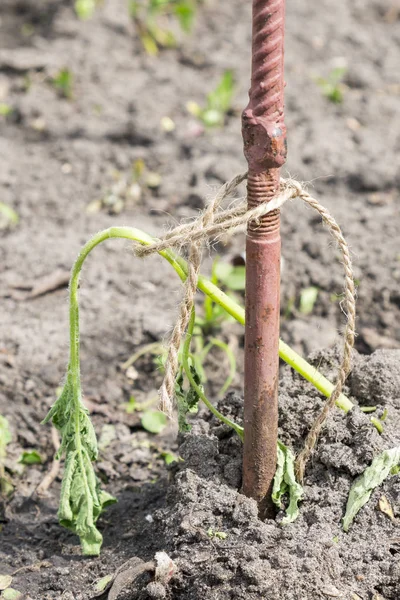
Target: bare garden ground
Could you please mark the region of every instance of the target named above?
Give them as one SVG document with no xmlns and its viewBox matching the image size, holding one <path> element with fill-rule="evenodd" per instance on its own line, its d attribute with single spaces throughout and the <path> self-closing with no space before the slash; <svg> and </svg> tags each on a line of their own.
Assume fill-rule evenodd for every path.
<svg viewBox="0 0 400 600">
<path fill-rule="evenodd" d="M 376 451 L 399 444 L 400 396 L 400 286 L 399 205 L 400 12 L 393 1 L 363 0 L 311 3 L 305 0 L 287 2 L 286 105 L 289 147 L 287 174 L 306 182 L 340 222 L 352 250 L 358 286 L 357 350 L 356 367 L 347 389 L 358 402 L 389 408 L 383 436 L 371 430 L 366 416 L 356 410 L 353 416 L 333 415 L 309 472 L 303 513 L 296 525 L 282 530 L 277 523 L 258 523 L 252 502 L 240 497 L 240 449 L 233 438 L 203 413 L 194 433 L 182 442 L 183 469 L 166 469 L 161 453 L 178 450 L 174 423 L 156 437 L 142 430 L 138 413 L 127 414 L 124 405 L 134 391 L 141 401 L 155 393 L 161 377 L 150 359 L 138 363 L 139 378 L 132 382 L 120 365 L 142 345 L 163 339 L 173 323 L 180 292 L 178 282 L 159 258 L 135 260 L 128 243 L 111 241 L 95 250 L 85 269 L 81 287 L 83 388 L 99 435 L 113 424 L 115 438 L 102 448 L 98 475 L 120 502 L 105 513 L 99 524 L 105 539 L 100 559 L 82 558 L 77 539 L 57 525 L 56 513 L 60 483 L 57 479 L 46 498 L 37 498 L 34 491 L 51 463 L 54 450 L 49 427 L 40 426 L 65 372 L 68 349 L 68 313 L 65 275 L 84 242 L 95 232 L 114 224 L 133 225 L 154 234 L 197 212 L 219 185 L 245 169 L 240 130 L 240 110 L 246 105 L 250 58 L 250 1 L 208 2 L 199 12 L 193 33 L 184 39 L 181 49 L 164 51 L 153 59 L 143 52 L 123 0 L 105 0 L 91 21 L 78 21 L 71 2 L 60 0 L 2 0 L 0 8 L 0 101 L 14 108 L 10 116 L 0 118 L 0 199 L 19 213 L 19 225 L 0 234 L 0 413 L 8 418 L 13 436 L 7 460 L 16 490 L 8 502 L 0 500 L 0 573 L 14 574 L 13 586 L 34 600 L 87 600 L 94 597 L 94 582 L 136 555 L 147 561 L 164 548 L 178 562 L 179 575 L 169 588 L 156 592 L 143 581 L 120 598 L 312 600 L 322 598 L 399 600 L 400 596 L 400 547 L 396 524 L 375 510 L 379 492 L 348 536 L 341 533 L 340 520 L 351 480 L 364 469 Z M 340 302 L 342 274 L 335 248 L 315 215 L 295 201 L 283 208 L 282 338 L 304 354 L 336 346 L 343 324 Z M 297 449 L 321 402 L 317 393 L 283 368 L 281 391 L 281 436 Z M 223 128 L 204 132 L 185 108 L 188 101 L 202 102 L 227 68 L 234 71 L 236 86 L 234 105 Z M 120 213 L 88 210 L 89 203 L 113 195 L 124 199 L 132 165 L 138 158 L 161 177 L 159 185 L 122 204 Z M 314 79 L 327 76 L 337 64 L 347 66 L 342 103 L 332 104 L 323 94 Z M 239 367 L 232 388 L 241 393 L 243 330 L 225 323 L 221 334 L 236 350 Z M 49 81 L 62 68 L 70 69 L 74 77 L 72 99 L 61 98 Z M 209 360 L 209 393 L 214 398 L 226 370 L 219 354 Z M 36 448 L 46 461 L 17 473 L 15 463 L 22 450 Z M 311 285 L 320 290 L 311 316 L 298 312 L 300 292 Z M 29 293 L 44 277 L 59 272 L 60 288 L 41 294 Z M 216 250 L 227 261 L 244 250 L 242 234 Z M 315 363 L 332 376 L 337 354 L 332 350 L 314 355 Z M 399 482 L 393 478 L 382 489 L 400 515 Z M 206 533 L 210 527 L 228 532 L 227 540 L 210 540 Z M 159 124 L 166 115 L 174 121 L 176 129 L 168 133 Z M 240 402 L 235 395 L 223 410 L 240 412 Z M 211 256 L 203 269 L 210 271 Z"/>
</svg>

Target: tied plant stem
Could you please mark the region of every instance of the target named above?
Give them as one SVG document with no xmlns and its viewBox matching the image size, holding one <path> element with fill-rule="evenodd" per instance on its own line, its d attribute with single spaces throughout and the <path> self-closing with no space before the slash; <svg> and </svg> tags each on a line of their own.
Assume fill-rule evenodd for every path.
<svg viewBox="0 0 400 600">
<path fill-rule="evenodd" d="M 195 323 L 195 310 L 192 309 L 191 314 L 183 347 L 182 358 L 182 364 L 187 377 L 191 386 L 210 411 L 213 414 L 222 422 L 232 428 L 238 435 L 243 442 L 243 428 L 233 421 L 221 414 L 208 399 L 201 388 L 196 382 L 194 378 L 189 364 L 191 340 Z"/>
<path fill-rule="evenodd" d="M 116 238 L 128 239 L 145 246 L 151 246 L 157 239 L 136 228 L 128 227 L 112 227 L 100 232 L 91 238 L 83 248 L 76 261 L 72 271 L 70 291 L 70 330 L 71 356 L 71 371 L 79 370 L 79 319 L 78 292 L 79 276 L 84 261 L 90 252 L 98 245 L 107 239 Z M 284 342 L 280 339 L 279 346 L 279 356 L 305 379 L 314 385 L 324 396 L 329 398 L 335 386 L 319 372 L 315 367 L 311 365 Z M 199 275 L 198 282 L 198 288 L 240 323 L 245 325 L 245 309 L 227 295 L 206 277 Z M 188 272 L 187 262 L 171 250 L 160 250 L 159 254 L 167 260 L 174 269 L 182 281 L 186 280 Z M 342 393 L 335 404 L 347 414 L 353 407 L 353 403 Z M 78 372 L 76 379 L 78 383 L 80 377 Z"/>
<path fill-rule="evenodd" d="M 58 514 L 60 523 L 80 536 L 83 554 L 98 556 L 102 542 L 102 537 L 96 526 L 96 522 L 104 508 L 116 500 L 100 488 L 100 483 L 95 474 L 92 463 L 96 460 L 98 453 L 96 436 L 86 408 L 82 401 L 80 369 L 79 300 L 78 296 L 79 278 L 84 261 L 92 250 L 102 242 L 112 238 L 121 238 L 131 240 L 142 246 L 151 246 L 160 241 L 138 229 L 129 227 L 111 227 L 93 236 L 82 249 L 72 269 L 69 292 L 70 296 L 70 348 L 68 368 L 63 389 L 60 396 L 51 408 L 44 422 L 52 421 L 54 425 L 61 433 L 61 446 L 55 458 L 60 458 L 65 454 L 65 466 Z M 184 345 L 183 367 L 190 383 L 191 388 L 217 418 L 234 429 L 243 440 L 243 429 L 237 424 L 222 415 L 208 400 L 199 384 L 195 379 L 189 363 L 190 355 L 190 346 L 195 320 L 194 309 L 190 314 L 190 322 Z M 279 352 L 282 359 L 287 362 L 325 395 L 329 397 L 334 386 L 316 370 L 284 343 L 280 342 Z M 212 300 L 243 325 L 245 320 L 245 310 L 206 278 L 199 274 L 197 287 Z M 169 248 L 161 248 L 156 251 L 169 262 L 183 282 L 188 278 L 189 267 L 186 261 Z M 346 412 L 352 409 L 352 403 L 342 394 L 335 403 Z"/>
</svg>

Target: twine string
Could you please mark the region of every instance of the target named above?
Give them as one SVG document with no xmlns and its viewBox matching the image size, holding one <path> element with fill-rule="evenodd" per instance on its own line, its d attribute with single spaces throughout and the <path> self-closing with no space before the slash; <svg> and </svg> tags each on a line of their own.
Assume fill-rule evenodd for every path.
<svg viewBox="0 0 400 600">
<path fill-rule="evenodd" d="M 227 209 L 220 208 L 223 202 L 233 194 L 237 188 L 247 177 L 247 172 L 238 175 L 222 186 L 203 212 L 189 223 L 181 224 L 148 246 L 135 246 L 136 255 L 142 257 L 168 249 L 188 249 L 188 276 L 184 284 L 184 293 L 179 308 L 178 317 L 169 340 L 164 379 L 160 391 L 160 408 L 171 417 L 175 395 L 175 382 L 179 365 L 178 352 L 186 330 L 194 303 L 203 250 L 211 239 L 215 240 L 224 233 L 230 234 L 245 227 L 250 222 L 257 223 L 260 217 L 279 208 L 290 199 L 300 198 L 309 206 L 318 212 L 340 249 L 344 271 L 344 289 L 346 324 L 343 339 L 343 356 L 337 374 L 337 381 L 333 391 L 312 425 L 296 461 L 296 475 L 299 481 L 303 481 L 306 464 L 310 458 L 328 416 L 340 395 L 351 368 L 351 356 L 355 335 L 355 285 L 349 248 L 339 226 L 328 210 L 309 194 L 299 182 L 291 179 L 281 179 L 279 193 L 270 201 L 248 211 L 245 197 L 235 205 Z"/>
</svg>

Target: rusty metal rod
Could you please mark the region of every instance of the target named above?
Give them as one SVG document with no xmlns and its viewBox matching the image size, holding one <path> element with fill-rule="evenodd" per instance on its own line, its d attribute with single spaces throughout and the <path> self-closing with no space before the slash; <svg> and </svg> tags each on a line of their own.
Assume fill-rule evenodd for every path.
<svg viewBox="0 0 400 600">
<path fill-rule="evenodd" d="M 279 330 L 280 294 L 280 259 L 281 251 L 279 210 L 265 215 L 259 225 L 249 224 L 246 245 L 246 306 L 244 398 L 244 418 L 243 493 L 257 501 L 261 519 L 273 513 L 270 497 L 272 483 L 276 468 L 278 414 Z M 242 115 L 242 129 L 245 156 L 248 162 L 249 171 L 247 188 L 249 208 L 271 199 L 279 189 L 280 169 L 286 159 L 286 131 L 283 112 L 284 96 L 284 75 L 283 71 L 285 0 L 253 0 L 252 53 L 252 74 L 248 105 Z"/>
</svg>

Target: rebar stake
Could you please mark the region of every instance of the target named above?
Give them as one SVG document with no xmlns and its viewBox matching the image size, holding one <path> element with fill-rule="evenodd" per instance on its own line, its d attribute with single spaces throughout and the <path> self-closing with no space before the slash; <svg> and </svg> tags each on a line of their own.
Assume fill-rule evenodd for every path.
<svg viewBox="0 0 400 600">
<path fill-rule="evenodd" d="M 257 501 L 261 519 L 273 513 L 273 507 L 270 498 L 273 478 L 276 470 L 278 413 L 279 331 L 280 297 L 280 259 L 281 251 L 279 210 L 265 215 L 258 224 L 250 223 L 247 230 L 246 253 L 246 318 L 245 341 L 244 414 L 243 493 Z M 279 189 L 280 169 L 286 158 L 286 129 L 284 123 L 284 38 L 285 0 L 253 0 L 252 51 L 252 74 L 248 105 L 242 115 L 242 129 L 245 156 L 248 162 L 248 179 L 247 188 L 249 208 L 270 200 Z"/>
</svg>

